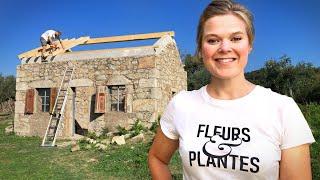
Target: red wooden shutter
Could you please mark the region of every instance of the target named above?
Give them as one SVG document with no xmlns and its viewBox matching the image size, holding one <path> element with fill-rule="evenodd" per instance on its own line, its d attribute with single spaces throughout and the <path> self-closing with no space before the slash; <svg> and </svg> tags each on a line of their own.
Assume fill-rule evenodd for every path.
<svg viewBox="0 0 320 180">
<path fill-rule="evenodd" d="M 25 108 L 25 114 L 33 114 L 34 108 L 34 89 L 28 89 L 26 93 Z"/>
<path fill-rule="evenodd" d="M 100 86 L 98 87 L 97 88 L 96 98 L 95 105 L 95 113 L 104 113 L 106 108 L 105 109 L 106 99 L 105 88 L 104 86 Z"/>
<path fill-rule="evenodd" d="M 50 111 L 48 112 L 52 113 L 54 105 L 56 100 L 57 92 L 57 88 L 51 88 L 50 91 Z"/>
</svg>

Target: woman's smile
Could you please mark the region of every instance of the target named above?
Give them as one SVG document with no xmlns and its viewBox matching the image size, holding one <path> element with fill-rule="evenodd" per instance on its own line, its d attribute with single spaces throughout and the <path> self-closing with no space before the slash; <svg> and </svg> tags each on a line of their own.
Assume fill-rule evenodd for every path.
<svg viewBox="0 0 320 180">
<path fill-rule="evenodd" d="M 214 58 L 214 62 L 215 61 L 221 64 L 230 64 L 230 63 L 235 61 L 237 59 L 235 58 L 230 58 L 226 57 L 228 58 Z"/>
</svg>

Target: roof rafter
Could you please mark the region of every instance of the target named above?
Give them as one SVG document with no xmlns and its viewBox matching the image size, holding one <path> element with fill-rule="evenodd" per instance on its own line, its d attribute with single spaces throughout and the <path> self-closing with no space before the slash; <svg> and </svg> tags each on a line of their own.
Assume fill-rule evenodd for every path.
<svg viewBox="0 0 320 180">
<path fill-rule="evenodd" d="M 64 49 L 59 49 L 53 52 L 49 55 L 55 55 L 63 53 L 78 45 L 86 45 L 95 44 L 106 43 L 115 42 L 132 41 L 139 40 L 154 39 L 158 39 L 166 35 L 172 36 L 173 38 L 174 34 L 175 36 L 174 31 L 168 31 L 164 32 L 147 33 L 143 34 L 126 35 L 118 36 L 107 37 L 95 38 L 91 38 L 88 36 L 75 39 L 76 38 L 62 40 L 62 43 L 64 47 Z M 38 47 L 29 51 L 19 54 L 18 57 L 19 59 L 42 56 L 41 55 L 41 51 L 42 47 Z"/>
<path fill-rule="evenodd" d="M 108 37 L 96 38 L 92 38 L 85 42 L 85 43 L 79 45 L 99 44 L 100 43 L 120 42 L 127 41 L 143 40 L 148 39 L 155 39 L 160 38 L 165 35 L 174 36 L 174 32 L 172 31 L 169 31 L 165 32 L 150 33 L 142 34 L 129 35 L 117 36 Z"/>
<path fill-rule="evenodd" d="M 62 40 L 62 43 L 64 47 L 64 49 L 59 49 L 55 51 L 51 54 L 49 55 L 56 55 L 62 53 L 63 53 L 67 50 L 72 48 L 90 39 L 90 37 L 86 36 L 88 37 L 81 37 L 77 39 L 73 38 L 74 39 L 70 39 Z M 19 59 L 32 57 L 36 57 L 41 56 L 41 51 L 42 47 L 38 47 L 38 48 L 33 49 L 24 53 L 19 54 L 18 57 Z"/>
</svg>

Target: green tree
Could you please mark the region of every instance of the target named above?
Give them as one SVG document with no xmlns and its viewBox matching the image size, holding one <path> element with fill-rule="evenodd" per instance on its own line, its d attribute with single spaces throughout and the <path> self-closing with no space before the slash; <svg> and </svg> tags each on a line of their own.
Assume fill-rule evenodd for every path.
<svg viewBox="0 0 320 180">
<path fill-rule="evenodd" d="M 15 90 L 16 82 L 15 77 L 11 75 L 9 76 L 3 77 L 1 73 L 0 75 L 0 103 L 1 103 L 10 99 L 15 99 Z"/>
<path fill-rule="evenodd" d="M 183 58 L 185 65 L 184 67 L 187 72 L 187 82 L 188 90 L 191 90 L 198 89 L 207 84 L 210 82 L 210 78 L 211 76 L 209 72 L 208 73 L 200 59 L 198 57 L 188 54 Z"/>
<path fill-rule="evenodd" d="M 320 103 L 320 68 L 316 68 L 310 63 L 301 62 L 296 65 L 293 65 L 290 57 L 284 55 L 277 60 L 273 59 L 267 61 L 261 69 L 246 73 L 246 78 L 252 82 L 263 86 L 272 89 L 273 91 L 293 97 L 297 102 L 304 104 L 311 102 L 316 102 Z M 209 83 L 211 77 L 210 73 L 206 70 L 202 62 L 198 57 L 188 54 L 182 57 L 185 64 L 185 69 L 187 72 L 188 90 L 198 89 L 203 86 Z"/>
<path fill-rule="evenodd" d="M 317 95 L 319 92 L 320 73 L 320 69 L 315 67 L 311 63 L 299 62 L 296 66 L 292 65 L 291 60 L 288 56 L 283 56 L 278 60 L 270 60 L 265 63 L 264 67 L 258 70 L 252 72 L 246 73 L 246 77 L 255 84 L 259 84 L 265 87 L 271 88 L 273 91 L 293 97 L 297 102 L 304 104 L 310 102 L 318 102 L 320 101 Z"/>
</svg>

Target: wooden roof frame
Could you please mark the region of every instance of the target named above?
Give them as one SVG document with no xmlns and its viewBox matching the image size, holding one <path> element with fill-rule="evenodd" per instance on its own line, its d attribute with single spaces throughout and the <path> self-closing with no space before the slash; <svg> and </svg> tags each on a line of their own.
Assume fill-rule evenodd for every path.
<svg viewBox="0 0 320 180">
<path fill-rule="evenodd" d="M 140 40 L 151 39 L 156 39 L 160 38 L 165 35 L 168 35 L 174 37 L 174 35 L 175 35 L 173 31 L 169 31 L 165 32 L 150 33 L 142 34 L 126 35 L 118 36 L 106 37 L 98 38 L 94 38 L 90 39 L 82 44 L 79 45 L 83 45 L 96 44 L 105 43 L 117 42 L 130 41 Z"/>
<path fill-rule="evenodd" d="M 63 44 L 65 49 L 59 49 L 53 52 L 51 55 L 55 55 L 63 53 L 72 48 L 78 45 L 88 45 L 95 44 L 108 43 L 115 42 L 134 41 L 139 40 L 154 39 L 158 39 L 162 37 L 163 36 L 168 35 L 172 37 L 175 35 L 174 31 L 167 31 L 165 32 L 146 33 L 144 34 L 125 35 L 119 36 L 106 37 L 96 38 L 90 38 L 89 36 L 85 37 L 81 37 L 77 39 L 72 39 L 68 40 L 68 39 L 62 41 Z M 43 47 L 39 47 L 32 50 L 19 54 L 18 57 L 20 59 L 25 58 L 36 57 L 41 56 L 41 53 L 38 51 Z"/>
</svg>

